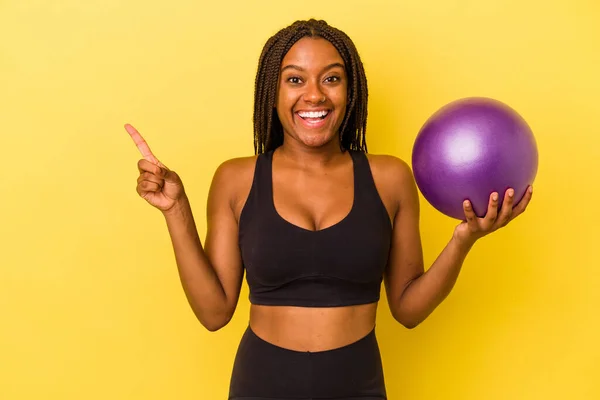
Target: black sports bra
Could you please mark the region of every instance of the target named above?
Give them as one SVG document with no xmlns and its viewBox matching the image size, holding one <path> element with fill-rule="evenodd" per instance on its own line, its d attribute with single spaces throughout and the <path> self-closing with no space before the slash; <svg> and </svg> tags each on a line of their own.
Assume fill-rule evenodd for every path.
<svg viewBox="0 0 600 400">
<path fill-rule="evenodd" d="M 379 300 L 382 278 L 387 264 L 391 241 L 392 225 L 385 207 L 377 191 L 366 154 L 358 151 L 350 151 L 354 167 L 354 201 L 350 212 L 344 219 L 332 226 L 316 231 L 308 230 L 292 224 L 281 217 L 274 207 L 272 184 L 272 150 L 257 157 L 252 187 L 241 213 L 239 224 L 239 244 L 250 292 L 249 299 L 252 304 L 315 307 L 333 307 L 371 303 Z"/>
</svg>

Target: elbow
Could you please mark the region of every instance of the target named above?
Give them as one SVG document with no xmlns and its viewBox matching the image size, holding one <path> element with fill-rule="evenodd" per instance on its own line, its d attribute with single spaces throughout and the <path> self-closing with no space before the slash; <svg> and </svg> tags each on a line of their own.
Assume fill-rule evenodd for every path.
<svg viewBox="0 0 600 400">
<path fill-rule="evenodd" d="M 210 323 L 201 321 L 201 323 L 205 329 L 209 331 L 210 332 L 215 332 L 219 330 L 227 325 L 227 323 L 220 323 L 222 324 L 216 323 Z"/>
<path fill-rule="evenodd" d="M 419 326 L 423 320 L 417 316 L 405 311 L 401 310 L 392 310 L 392 315 L 394 319 L 404 327 L 408 329 L 413 329 Z"/>
<path fill-rule="evenodd" d="M 197 318 L 203 327 L 210 332 L 214 332 L 218 331 L 223 328 L 232 320 L 233 313 L 214 313 L 211 315 L 201 315 L 196 313 Z"/>
<path fill-rule="evenodd" d="M 420 325 L 420 321 L 397 321 L 400 322 L 405 328 L 409 329 L 413 329 Z"/>
<path fill-rule="evenodd" d="M 215 319 L 207 320 L 199 319 L 203 327 L 210 332 L 215 332 L 225 327 L 229 322 L 229 320 L 221 320 Z"/>
<path fill-rule="evenodd" d="M 413 329 L 419 326 L 422 321 L 414 319 L 408 318 L 401 318 L 395 317 L 396 321 L 400 323 L 401 325 L 407 329 Z"/>
</svg>

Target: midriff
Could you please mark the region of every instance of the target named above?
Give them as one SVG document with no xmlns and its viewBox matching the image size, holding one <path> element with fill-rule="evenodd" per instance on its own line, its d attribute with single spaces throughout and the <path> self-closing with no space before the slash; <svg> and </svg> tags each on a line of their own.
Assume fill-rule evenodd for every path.
<svg viewBox="0 0 600 400">
<path fill-rule="evenodd" d="M 377 307 L 377 303 L 343 307 L 322 308 L 252 305 L 250 311 L 250 326 L 253 332 L 262 339 L 276 346 L 296 351 L 308 351 L 313 352 L 329 350 L 345 346 L 359 340 L 371 332 L 375 325 Z"/>
</svg>

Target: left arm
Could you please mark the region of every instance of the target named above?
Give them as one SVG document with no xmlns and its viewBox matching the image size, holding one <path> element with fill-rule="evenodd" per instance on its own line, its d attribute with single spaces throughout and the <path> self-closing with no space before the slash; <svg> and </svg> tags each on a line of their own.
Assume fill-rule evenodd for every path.
<svg viewBox="0 0 600 400">
<path fill-rule="evenodd" d="M 385 283 L 389 306 L 394 318 L 407 328 L 414 328 L 427 318 L 448 295 L 454 286 L 467 255 L 478 239 L 502 227 L 524 211 L 531 198 L 530 190 L 513 210 L 512 189 L 506 192 L 502 209 L 498 211 L 498 198 L 496 193 L 491 194 L 487 215 L 483 218 L 477 218 L 468 202 L 464 203 L 465 221 L 457 226 L 451 239 L 430 267 L 425 273 L 419 225 L 420 213 L 418 191 L 411 171 L 407 164 L 396 159 L 387 166 L 391 170 L 388 187 L 396 201 L 396 209 L 391 251 L 385 278 Z"/>
</svg>

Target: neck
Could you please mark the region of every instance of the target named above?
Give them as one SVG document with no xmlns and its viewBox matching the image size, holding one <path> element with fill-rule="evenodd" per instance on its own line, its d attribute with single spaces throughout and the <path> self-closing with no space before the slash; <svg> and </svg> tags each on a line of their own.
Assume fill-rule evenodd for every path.
<svg viewBox="0 0 600 400">
<path fill-rule="evenodd" d="M 345 157 L 345 155 L 336 141 L 332 141 L 323 146 L 315 147 L 309 147 L 299 143 L 284 139 L 284 142 L 276 151 L 281 158 L 292 162 L 304 168 L 317 168 L 324 167 L 336 162 Z"/>
</svg>

